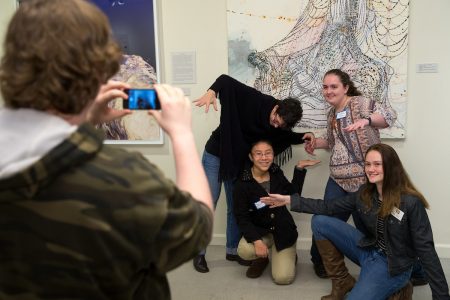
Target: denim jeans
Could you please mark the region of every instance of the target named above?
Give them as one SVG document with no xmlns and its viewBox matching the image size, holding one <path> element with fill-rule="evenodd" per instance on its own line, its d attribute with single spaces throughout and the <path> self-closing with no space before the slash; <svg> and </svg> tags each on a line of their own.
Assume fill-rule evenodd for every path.
<svg viewBox="0 0 450 300">
<path fill-rule="evenodd" d="M 235 178 L 232 180 L 227 180 L 223 181 L 226 196 L 227 208 L 226 244 L 226 253 L 236 255 L 241 233 L 237 225 L 233 210 L 233 191 Z M 205 151 L 204 152 L 202 158 L 202 164 L 205 171 L 206 175 L 212 195 L 212 198 L 214 202 L 214 206 L 216 207 L 221 191 L 222 182 L 219 181 L 220 158 Z M 204 250 L 199 254 L 205 254 Z"/>
<path fill-rule="evenodd" d="M 426 275 L 422 265 L 419 259 L 418 258 L 413 266 L 412 275 L 411 273 L 411 278 L 420 279 L 425 279 L 426 277 Z"/>
<path fill-rule="evenodd" d="M 348 296 L 347 300 L 361 299 L 368 300 L 372 300 L 385 299 L 403 287 L 408 283 L 412 270 L 412 266 L 409 270 L 394 276 L 389 275 L 387 259 L 385 254 L 376 248 L 360 248 L 358 245 L 359 240 L 364 236 L 359 230 L 343 221 L 333 217 L 327 216 L 315 215 L 312 220 L 312 230 L 317 240 L 328 240 L 332 242 L 338 250 L 355 263 L 361 267 L 359 278 L 355 285 Z"/>
<path fill-rule="evenodd" d="M 329 178 L 325 190 L 324 201 L 330 202 L 336 199 L 344 197 L 350 194 L 350 193 L 346 191 L 340 186 L 330 177 Z M 315 264 L 319 264 L 323 262 L 318 251 L 315 243 L 315 239 L 314 234 L 312 238 L 312 243 L 310 251 L 311 257 L 311 261 Z M 356 228 L 357 228 L 364 233 L 365 229 L 360 220 L 358 215 L 356 213 L 352 215 Z M 347 222 L 351 214 L 349 213 L 341 213 L 333 215 L 333 216 L 343 221 Z"/>
</svg>

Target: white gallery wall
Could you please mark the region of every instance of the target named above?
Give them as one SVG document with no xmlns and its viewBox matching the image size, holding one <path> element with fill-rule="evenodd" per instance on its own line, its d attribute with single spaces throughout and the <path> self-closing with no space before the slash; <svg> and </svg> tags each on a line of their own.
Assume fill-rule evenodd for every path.
<svg viewBox="0 0 450 300">
<path fill-rule="evenodd" d="M 429 214 L 433 229 L 436 247 L 441 257 L 450 257 L 450 188 L 450 150 L 450 40 L 449 36 L 450 20 L 447 15 L 450 10 L 450 0 L 410 0 L 408 79 L 408 102 L 406 139 L 385 141 L 397 150 L 414 183 L 423 193 L 432 206 Z M 172 76 L 171 52 L 196 51 L 197 84 L 185 85 L 181 87 L 188 89 L 191 100 L 199 97 L 221 73 L 227 73 L 227 43 L 226 0 L 203 1 L 199 0 L 158 0 L 162 79 L 165 82 L 170 83 Z M 309 171 L 305 182 L 304 196 L 321 198 L 328 176 L 328 152 L 319 149 L 316 156 L 323 161 L 321 165 Z M 197 148 L 200 155 L 211 132 L 219 123 L 219 113 L 212 110 L 206 115 L 202 109 L 193 107 L 193 127 L 196 138 Z M 159 166 L 171 178 L 175 178 L 172 154 L 166 137 L 164 146 L 125 146 L 129 150 L 143 152 L 147 158 Z M 226 208 L 224 195 L 222 195 L 216 213 L 213 243 L 225 244 Z M 293 213 L 299 229 L 299 240 L 298 247 L 308 249 L 310 245 L 310 216 Z M 2 0 L 0 4 L 0 37 L 3 41 L 6 25 L 15 8 L 15 0 Z M 284 169 L 287 176 L 291 177 L 294 165 L 297 160 L 308 157 L 301 146 L 294 146 L 294 159 Z M 423 63 L 438 63 L 438 73 L 416 73 L 416 66 Z M 299 12 L 292 12 L 292 17 L 297 17 Z"/>
</svg>

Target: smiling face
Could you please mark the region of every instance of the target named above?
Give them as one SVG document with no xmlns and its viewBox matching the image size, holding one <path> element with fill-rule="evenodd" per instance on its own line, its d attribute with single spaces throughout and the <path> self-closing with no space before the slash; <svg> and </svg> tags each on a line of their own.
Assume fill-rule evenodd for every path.
<svg viewBox="0 0 450 300">
<path fill-rule="evenodd" d="M 251 150 L 251 152 L 249 156 L 251 161 L 253 162 L 253 169 L 261 173 L 263 173 L 267 172 L 270 167 L 273 163 L 274 155 L 273 149 L 271 145 L 265 142 L 259 142 L 253 146 Z"/>
<path fill-rule="evenodd" d="M 329 104 L 335 107 L 339 107 L 345 100 L 347 92 L 349 87 L 348 86 L 344 86 L 340 79 L 337 75 L 333 74 L 329 74 L 324 77 L 323 82 L 323 87 L 322 92 L 325 99 Z"/>
<path fill-rule="evenodd" d="M 378 186 L 382 187 L 384 176 L 383 162 L 382 157 L 380 152 L 373 150 L 367 153 L 365 160 L 365 172 L 368 179 L 370 183 L 376 184 Z"/>
</svg>

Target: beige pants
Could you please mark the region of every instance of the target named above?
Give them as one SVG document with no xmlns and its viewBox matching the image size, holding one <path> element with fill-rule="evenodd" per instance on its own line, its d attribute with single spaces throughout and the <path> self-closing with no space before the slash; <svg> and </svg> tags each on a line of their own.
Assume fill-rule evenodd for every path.
<svg viewBox="0 0 450 300">
<path fill-rule="evenodd" d="M 278 252 L 275 246 L 272 234 L 268 234 L 261 239 L 269 249 L 271 257 L 272 278 L 276 284 L 284 285 L 291 284 L 295 278 L 296 268 L 295 262 L 296 256 L 296 242 L 290 247 Z M 238 246 L 237 252 L 240 257 L 246 260 L 253 260 L 258 258 L 255 253 L 255 249 L 253 243 L 249 243 L 242 237 Z"/>
</svg>

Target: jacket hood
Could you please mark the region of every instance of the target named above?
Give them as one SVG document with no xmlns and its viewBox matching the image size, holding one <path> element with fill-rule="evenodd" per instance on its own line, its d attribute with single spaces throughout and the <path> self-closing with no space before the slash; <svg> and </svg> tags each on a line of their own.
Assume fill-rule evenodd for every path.
<svg viewBox="0 0 450 300">
<path fill-rule="evenodd" d="M 0 144 L 3 145 L 0 150 L 0 201 L 14 198 L 23 199 L 30 199 L 44 187 L 64 171 L 87 160 L 100 150 L 103 141 L 102 134 L 90 125 L 84 124 L 79 127 L 73 126 L 58 117 L 45 113 L 32 110 L 15 110 L 5 109 L 0 111 Z"/>
<path fill-rule="evenodd" d="M 53 148 L 73 133 L 77 127 L 71 125 L 62 119 L 53 115 L 35 110 L 29 109 L 5 109 L 0 109 L 0 145 L 3 145 L 0 149 L 0 179 L 8 178 L 25 169 L 37 161 Z"/>
</svg>

